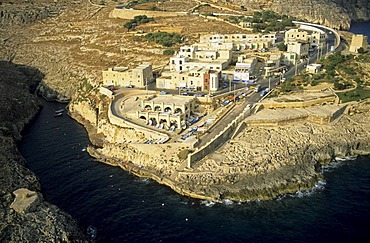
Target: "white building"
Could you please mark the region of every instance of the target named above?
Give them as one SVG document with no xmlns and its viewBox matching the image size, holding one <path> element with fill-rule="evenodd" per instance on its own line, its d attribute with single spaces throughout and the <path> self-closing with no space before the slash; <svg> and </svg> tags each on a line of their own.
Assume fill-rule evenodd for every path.
<svg viewBox="0 0 370 243">
<path fill-rule="evenodd" d="M 297 54 L 299 59 L 300 58 L 307 57 L 308 55 L 309 48 L 310 46 L 308 42 L 292 41 L 287 43 L 287 53 L 292 52 Z"/>
<path fill-rule="evenodd" d="M 258 61 L 254 58 L 248 58 L 245 56 L 239 56 L 238 58 L 238 62 L 236 63 L 234 72 L 234 76 L 233 80 L 235 81 L 239 81 L 246 82 L 250 80 L 250 77 L 254 69 L 255 65 L 257 62 Z"/>
<path fill-rule="evenodd" d="M 156 89 L 187 89 L 197 91 L 206 91 L 213 92 L 219 90 L 220 72 L 218 71 L 205 68 L 195 68 L 188 71 L 179 72 L 175 71 L 163 72 L 161 77 L 157 78 L 156 83 Z"/>
</svg>

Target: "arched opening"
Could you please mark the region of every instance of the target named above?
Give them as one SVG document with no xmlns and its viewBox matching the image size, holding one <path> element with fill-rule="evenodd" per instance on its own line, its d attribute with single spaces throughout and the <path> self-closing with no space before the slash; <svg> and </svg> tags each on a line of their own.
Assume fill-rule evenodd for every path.
<svg viewBox="0 0 370 243">
<path fill-rule="evenodd" d="M 172 109 L 170 107 L 166 107 L 164 110 L 164 112 L 172 112 Z"/>
<path fill-rule="evenodd" d="M 181 114 L 183 112 L 181 108 L 176 108 L 175 110 L 175 114 L 180 113 Z"/>
<path fill-rule="evenodd" d="M 154 109 L 154 111 L 161 111 L 162 110 L 160 106 L 155 106 Z"/>
<path fill-rule="evenodd" d="M 162 129 L 168 128 L 167 127 L 167 120 L 165 119 L 160 119 L 158 126 L 159 125 L 158 127 Z"/>
<path fill-rule="evenodd" d="M 153 110 L 151 109 L 153 108 L 149 105 L 146 105 L 144 108 L 144 110 L 149 111 Z"/>
<path fill-rule="evenodd" d="M 171 131 L 175 131 L 178 127 L 177 121 L 173 120 L 170 122 L 170 126 L 169 130 Z"/>
<path fill-rule="evenodd" d="M 145 120 L 146 120 L 146 117 L 143 115 L 138 118 Z"/>
<path fill-rule="evenodd" d="M 155 118 L 151 118 L 148 120 L 148 124 L 152 126 L 156 126 L 157 124 L 157 122 Z"/>
</svg>

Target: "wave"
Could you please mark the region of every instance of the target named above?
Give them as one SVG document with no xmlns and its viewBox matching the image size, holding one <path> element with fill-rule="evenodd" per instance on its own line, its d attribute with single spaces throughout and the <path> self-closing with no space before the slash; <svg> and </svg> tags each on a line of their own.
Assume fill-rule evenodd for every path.
<svg viewBox="0 0 370 243">
<path fill-rule="evenodd" d="M 357 159 L 357 156 L 351 157 L 353 156 L 349 156 L 345 157 L 335 157 L 335 161 L 339 162 L 346 161 L 352 161 Z"/>
<path fill-rule="evenodd" d="M 320 180 L 316 185 L 315 183 L 315 187 L 305 190 L 299 190 L 295 193 L 290 195 L 292 197 L 296 197 L 301 198 L 310 196 L 319 191 L 321 191 L 325 189 L 326 184 L 327 184 L 325 180 Z"/>
<path fill-rule="evenodd" d="M 211 207 L 213 206 L 217 203 L 215 201 L 207 200 L 203 200 L 199 203 L 202 205 L 206 205 L 204 206 Z"/>
</svg>

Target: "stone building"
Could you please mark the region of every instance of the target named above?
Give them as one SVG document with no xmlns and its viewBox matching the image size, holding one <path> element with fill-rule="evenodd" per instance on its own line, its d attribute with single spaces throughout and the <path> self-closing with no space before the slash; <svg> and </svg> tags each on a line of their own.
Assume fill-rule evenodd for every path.
<svg viewBox="0 0 370 243">
<path fill-rule="evenodd" d="M 175 71 L 163 72 L 161 77 L 156 79 L 156 87 L 159 89 L 188 89 L 196 91 L 207 91 L 211 92 L 213 91 L 217 91 L 219 87 L 220 72 L 216 70 L 212 70 L 208 68 L 194 68 L 187 71 L 181 71 L 179 72 Z"/>
<path fill-rule="evenodd" d="M 250 80 L 250 75 L 253 73 L 255 65 L 257 62 L 258 61 L 254 58 L 248 58 L 247 56 L 243 55 L 238 57 L 238 61 L 235 66 L 234 75 L 234 81 L 239 81 L 246 82 Z"/>
<path fill-rule="evenodd" d="M 233 50 L 243 50 L 248 49 L 255 50 L 259 50 L 270 47 L 275 44 L 276 40 L 276 34 L 269 34 L 214 34 L 200 35 L 200 44 L 209 43 L 215 45 L 223 45 L 226 43 L 233 44 Z"/>
<path fill-rule="evenodd" d="M 112 85 L 125 87 L 130 86 L 141 88 L 145 87 L 147 83 L 153 82 L 152 64 L 148 63 L 144 63 L 133 69 L 129 69 L 128 67 L 116 67 L 110 68 L 106 71 L 102 71 L 103 81 L 103 85 L 107 86 L 108 85 Z"/>
<path fill-rule="evenodd" d="M 308 56 L 309 46 L 310 46 L 308 42 L 298 41 L 292 41 L 287 43 L 287 52 L 291 52 L 296 53 L 298 58 L 303 58 Z"/>
<path fill-rule="evenodd" d="M 363 50 L 367 50 L 368 40 L 367 36 L 360 34 L 354 34 L 352 37 L 351 45 L 350 46 L 349 51 L 352 52 L 358 53 L 358 50 L 361 48 L 363 48 Z"/>
<path fill-rule="evenodd" d="M 325 45 L 327 36 L 325 32 L 320 30 L 316 28 L 315 28 L 311 30 L 313 31 L 309 31 L 298 29 L 291 29 L 285 32 L 284 43 L 285 44 L 297 42 L 306 43 L 310 43 L 311 47 L 315 47 L 323 48 Z"/>
<path fill-rule="evenodd" d="M 162 95 L 164 96 L 153 97 L 142 101 L 141 104 L 142 110 L 137 111 L 137 117 L 141 119 L 145 119 L 150 125 L 155 125 L 159 127 L 168 128 L 173 127 L 177 128 L 181 127 L 185 124 L 187 119 L 190 118 L 192 112 L 196 109 L 197 105 L 196 99 L 192 97 L 186 96 L 182 96 Z"/>
</svg>

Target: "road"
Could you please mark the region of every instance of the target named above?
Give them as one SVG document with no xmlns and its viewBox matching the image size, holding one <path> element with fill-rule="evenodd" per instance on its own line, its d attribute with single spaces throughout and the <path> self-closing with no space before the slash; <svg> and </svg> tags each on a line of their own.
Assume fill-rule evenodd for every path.
<svg viewBox="0 0 370 243">
<path fill-rule="evenodd" d="M 237 102 L 233 108 L 229 112 L 226 116 L 225 116 L 204 135 L 200 139 L 199 146 L 202 146 L 213 138 L 221 131 L 225 128 L 225 124 L 229 124 L 242 112 L 245 107 L 249 104 L 253 105 L 259 102 L 263 97 L 258 93 L 254 92 L 247 97 Z M 330 51 L 330 46 L 334 46 L 336 37 L 333 33 L 323 27 L 322 30 L 326 32 L 328 36 L 326 43 L 327 48 L 320 49 L 314 52 L 311 56 L 295 66 L 293 66 L 283 74 L 283 78 L 290 78 L 302 72 L 305 68 L 307 64 L 313 63 L 320 59 L 320 57 L 324 55 Z M 271 90 L 276 87 L 276 82 L 281 79 L 279 78 L 269 78 L 261 79 L 254 85 L 261 84 L 262 89 L 269 88 Z M 217 92 L 216 96 L 217 95 L 223 94 L 231 91 L 246 88 L 247 84 L 240 82 L 238 83 L 231 83 L 232 87 L 227 87 Z M 118 112 L 119 108 L 118 106 L 120 98 L 113 99 L 112 108 L 113 114 L 122 118 L 124 117 Z M 170 90 L 166 91 L 173 94 L 178 94 L 182 92 L 187 92 L 189 96 L 201 92 L 196 92 L 177 90 L 168 91 Z M 156 131 L 163 132 L 168 135 L 170 135 L 169 133 L 162 130 L 158 130 L 154 128 L 150 128 Z M 133 122 L 135 124 L 140 125 L 140 124 Z M 340 46 L 338 49 L 342 48 Z M 205 94 L 204 92 L 201 94 Z"/>
</svg>

